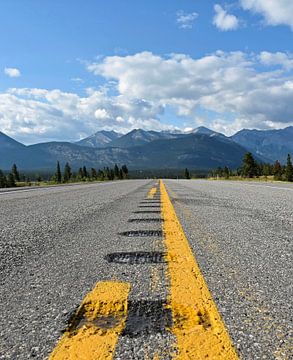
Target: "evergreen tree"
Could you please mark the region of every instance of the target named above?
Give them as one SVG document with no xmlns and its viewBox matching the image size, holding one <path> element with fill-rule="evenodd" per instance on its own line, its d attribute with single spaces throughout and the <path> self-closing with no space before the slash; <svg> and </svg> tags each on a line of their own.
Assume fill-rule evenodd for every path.
<svg viewBox="0 0 293 360">
<path fill-rule="evenodd" d="M 4 188 L 7 187 L 7 180 L 3 172 L 2 171 L 1 169 L 0 171 L 0 188 Z"/>
<path fill-rule="evenodd" d="M 293 168 L 290 154 L 288 154 L 287 159 L 287 161 L 285 173 L 286 180 L 292 182 L 293 180 Z"/>
<path fill-rule="evenodd" d="M 61 168 L 60 170 L 60 165 L 59 161 L 57 161 L 57 165 L 55 177 L 56 177 L 56 181 L 57 183 L 61 183 L 62 179 Z"/>
<path fill-rule="evenodd" d="M 216 170 L 216 173 L 217 177 L 223 177 L 223 169 L 220 167 L 219 166 Z"/>
<path fill-rule="evenodd" d="M 109 167 L 105 167 L 107 168 L 104 168 L 105 179 L 108 180 L 110 180 L 110 171 Z"/>
<path fill-rule="evenodd" d="M 184 175 L 185 179 L 190 179 L 190 174 L 187 168 L 185 168 L 185 170 Z"/>
<path fill-rule="evenodd" d="M 97 177 L 97 172 L 95 168 L 91 168 L 91 178 L 94 180 L 96 180 L 98 176 Z"/>
<path fill-rule="evenodd" d="M 13 174 L 11 173 L 9 173 L 7 179 L 7 187 L 16 187 L 15 179 Z"/>
<path fill-rule="evenodd" d="M 270 175 L 271 175 L 272 171 L 272 169 L 271 165 L 266 163 L 267 164 L 263 164 L 262 169 L 262 175 L 264 175 L 266 177 Z"/>
<path fill-rule="evenodd" d="M 123 173 L 123 178 L 128 178 L 128 173 L 129 173 L 128 169 L 126 165 L 123 165 L 121 168 L 121 169 Z"/>
<path fill-rule="evenodd" d="M 15 181 L 20 181 L 20 177 L 16 164 L 13 164 L 11 171 L 14 177 Z"/>
<path fill-rule="evenodd" d="M 281 180 L 282 176 L 282 167 L 279 161 L 278 160 L 274 163 L 273 167 L 273 171 L 274 179 L 277 180 Z"/>
<path fill-rule="evenodd" d="M 103 170 L 99 169 L 98 172 L 98 176 L 97 174 L 98 179 L 102 180 L 103 182 L 105 179 L 105 175 Z"/>
<path fill-rule="evenodd" d="M 82 171 L 83 169 L 83 176 L 84 178 L 88 178 L 88 174 L 86 166 L 83 166 Z"/>
<path fill-rule="evenodd" d="M 118 168 L 117 164 L 115 164 L 114 169 L 114 176 L 117 180 L 119 177 L 119 166 Z"/>
<path fill-rule="evenodd" d="M 82 180 L 84 177 L 83 169 L 80 167 L 78 171 L 78 172 L 77 176 L 79 180 Z"/>
<path fill-rule="evenodd" d="M 223 172 L 225 179 L 229 179 L 230 175 L 230 171 L 228 167 L 226 166 L 225 165 Z"/>
<path fill-rule="evenodd" d="M 109 180 L 114 180 L 115 176 L 114 169 L 110 169 L 109 176 Z"/>
<path fill-rule="evenodd" d="M 119 179 L 122 180 L 123 178 L 123 173 L 122 169 L 119 169 Z"/>
<path fill-rule="evenodd" d="M 242 170 L 242 174 L 244 177 L 248 177 L 251 178 L 257 175 L 257 164 L 251 152 L 247 152 L 244 156 L 243 161 Z"/>
<path fill-rule="evenodd" d="M 71 168 L 68 162 L 65 164 L 64 171 L 64 175 L 63 179 L 66 184 L 71 178 L 72 176 L 72 174 Z"/>
</svg>

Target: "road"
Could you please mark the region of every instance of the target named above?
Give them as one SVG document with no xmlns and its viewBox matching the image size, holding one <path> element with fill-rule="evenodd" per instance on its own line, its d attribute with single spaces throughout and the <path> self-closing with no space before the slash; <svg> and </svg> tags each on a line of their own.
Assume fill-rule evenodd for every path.
<svg viewBox="0 0 293 360">
<path fill-rule="evenodd" d="M 162 197 L 157 180 L 130 180 L 118 182 L 38 189 L 0 194 L 1 290 L 0 300 L 1 308 L 0 359 L 47 359 L 72 320 L 77 309 L 89 295 L 97 282 L 99 293 L 107 293 L 100 288 L 110 284 L 115 291 L 109 295 L 115 298 L 117 294 L 128 303 L 127 323 L 113 324 L 113 319 L 108 318 L 102 327 L 105 332 L 99 339 L 106 339 L 112 327 L 122 328 L 110 358 L 123 360 L 134 359 L 172 359 L 177 350 L 173 348 L 178 334 L 172 330 L 172 314 L 166 307 L 172 288 L 172 275 L 170 264 L 165 261 L 168 250 L 167 233 L 162 233 L 161 216 L 164 220 Z M 241 359 L 288 359 L 293 356 L 292 344 L 292 277 L 293 188 L 290 184 L 270 184 L 221 181 L 165 180 L 165 185 L 193 253 L 231 339 Z M 158 192 L 149 198 L 149 192 L 154 186 Z M 174 254 L 179 258 L 183 254 Z"/>
</svg>

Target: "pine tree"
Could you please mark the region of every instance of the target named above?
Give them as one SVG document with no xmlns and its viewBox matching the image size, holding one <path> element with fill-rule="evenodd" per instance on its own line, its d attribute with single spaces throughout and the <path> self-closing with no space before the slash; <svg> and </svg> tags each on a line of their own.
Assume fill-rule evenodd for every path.
<svg viewBox="0 0 293 360">
<path fill-rule="evenodd" d="M 9 173 L 7 179 L 7 187 L 16 187 L 15 179 L 13 174 L 11 173 Z"/>
<path fill-rule="evenodd" d="M 95 168 L 91 168 L 91 178 L 94 180 L 98 179 L 97 178 L 97 172 Z"/>
<path fill-rule="evenodd" d="M 13 164 L 11 171 L 14 177 L 15 181 L 20 181 L 20 177 L 16 164 Z"/>
<path fill-rule="evenodd" d="M 223 172 L 225 179 L 229 179 L 230 175 L 230 171 L 228 167 L 226 166 L 225 165 Z"/>
<path fill-rule="evenodd" d="M 115 164 L 114 169 L 114 176 L 117 180 L 119 177 L 119 166 L 118 168 L 117 164 Z"/>
<path fill-rule="evenodd" d="M 185 179 L 190 179 L 190 174 L 187 168 L 185 168 L 185 172 L 184 175 Z"/>
<path fill-rule="evenodd" d="M 293 168 L 290 154 L 288 154 L 287 159 L 286 169 L 285 172 L 286 180 L 292 182 L 293 180 Z"/>
<path fill-rule="evenodd" d="M 84 178 L 88 178 L 88 174 L 86 166 L 83 166 L 82 171 L 83 169 L 83 176 Z"/>
<path fill-rule="evenodd" d="M 122 173 L 123 171 L 123 176 L 124 178 L 128 178 L 128 173 L 129 173 L 128 169 L 126 165 L 124 165 L 121 167 Z"/>
<path fill-rule="evenodd" d="M 104 170 L 105 178 L 106 180 L 110 180 L 110 171 L 109 167 L 105 167 Z"/>
<path fill-rule="evenodd" d="M 7 180 L 3 172 L 2 171 L 1 169 L 0 171 L 0 188 L 4 188 L 7 187 Z"/>
<path fill-rule="evenodd" d="M 103 182 L 105 179 L 105 175 L 103 170 L 99 169 L 98 172 L 98 176 L 97 174 L 98 179 L 102 180 Z"/>
<path fill-rule="evenodd" d="M 115 176 L 114 169 L 110 169 L 109 176 L 109 180 L 114 180 Z"/>
<path fill-rule="evenodd" d="M 64 170 L 64 174 L 63 179 L 66 184 L 71 178 L 72 176 L 72 174 L 71 168 L 68 162 L 65 165 Z"/>
<path fill-rule="evenodd" d="M 262 175 L 264 175 L 266 177 L 270 175 L 272 170 L 271 165 L 267 163 L 265 164 L 263 164 L 262 169 Z"/>
<path fill-rule="evenodd" d="M 122 169 L 119 169 L 119 179 L 122 180 L 123 178 L 123 173 Z"/>
<path fill-rule="evenodd" d="M 257 175 L 257 164 L 254 159 L 252 153 L 248 152 L 244 155 L 242 169 L 242 174 L 244 177 L 248 177 L 251 178 Z"/>
<path fill-rule="evenodd" d="M 78 172 L 77 176 L 79 180 L 82 180 L 84 177 L 83 169 L 80 167 L 78 171 Z"/>
<path fill-rule="evenodd" d="M 281 180 L 282 176 L 282 167 L 279 161 L 278 160 L 274 163 L 273 167 L 273 171 L 274 179 L 277 180 Z"/>
<path fill-rule="evenodd" d="M 56 181 L 57 183 L 61 183 L 62 179 L 61 168 L 60 170 L 60 165 L 59 161 L 57 161 L 57 165 L 55 177 L 56 177 Z"/>
</svg>

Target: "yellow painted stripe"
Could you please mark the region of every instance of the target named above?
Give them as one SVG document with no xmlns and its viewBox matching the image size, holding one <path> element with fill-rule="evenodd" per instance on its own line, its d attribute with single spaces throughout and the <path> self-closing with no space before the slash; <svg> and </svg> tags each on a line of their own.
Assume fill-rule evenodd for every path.
<svg viewBox="0 0 293 360">
<path fill-rule="evenodd" d="M 176 360 L 195 359 L 236 360 L 238 357 L 230 338 L 202 275 L 199 267 L 194 257 L 191 249 L 167 192 L 163 181 L 160 181 L 160 189 L 161 193 L 164 239 L 167 252 L 166 258 L 168 262 L 168 273 L 170 281 L 170 292 L 168 303 L 172 311 L 173 323 L 172 331 L 176 337 L 178 354 Z"/>
<path fill-rule="evenodd" d="M 114 282 L 98 282 L 93 290 L 87 294 L 77 311 L 73 320 L 50 356 L 48 360 L 109 360 L 113 358 L 116 346 L 119 336 L 124 328 L 127 314 L 128 295 L 131 287 L 128 283 Z"/>
<path fill-rule="evenodd" d="M 151 189 L 148 194 L 148 198 L 154 198 L 155 193 L 156 195 L 157 189 L 158 188 L 154 187 L 152 188 Z"/>
</svg>

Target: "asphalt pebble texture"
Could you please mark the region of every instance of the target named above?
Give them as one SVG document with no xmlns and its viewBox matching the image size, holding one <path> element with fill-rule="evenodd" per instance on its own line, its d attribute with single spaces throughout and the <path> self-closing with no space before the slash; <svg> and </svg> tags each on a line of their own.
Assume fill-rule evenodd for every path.
<svg viewBox="0 0 293 360">
<path fill-rule="evenodd" d="M 117 264 L 107 261 L 107 255 L 118 252 L 146 253 L 163 251 L 162 239 L 157 237 L 162 228 L 160 222 L 127 222 L 131 218 L 160 218 L 160 213 L 135 213 L 141 210 L 142 202 L 146 201 L 147 194 L 154 182 L 139 180 L 50 188 L 28 191 L 18 191 L 0 194 L 1 288 L 0 302 L 1 306 L 0 359 L 47 359 L 67 325 L 69 319 L 81 302 L 84 297 L 93 287 L 97 281 L 119 280 L 131 283 L 130 301 L 141 308 L 148 307 L 148 301 L 153 308 L 162 307 L 166 297 L 164 277 L 166 263 Z M 149 318 L 144 322 L 150 324 L 141 330 L 129 325 L 128 332 L 119 344 L 116 353 L 118 359 L 144 359 L 146 354 L 151 354 L 155 348 L 164 350 L 173 341 L 170 334 L 161 335 L 153 325 L 155 319 Z M 123 231 L 153 230 L 155 236 L 124 236 Z M 148 208 L 148 212 L 161 207 L 158 203 L 156 207 Z"/>
<path fill-rule="evenodd" d="M 0 192 L 0 250 L 1 254 L 0 303 L 0 359 L 47 359 L 67 325 L 69 320 L 85 296 L 98 281 L 118 280 L 130 283 L 129 310 L 126 326 L 119 339 L 113 360 L 171 359 L 175 353 L 173 336 L 167 329 L 172 326 L 171 312 L 165 308 L 169 285 L 166 275 L 165 251 L 161 231 L 160 198 L 158 191 L 152 200 L 146 197 L 152 186 L 158 187 L 158 180 L 130 180 L 109 183 L 89 184 L 4 192 Z M 166 180 L 165 184 L 198 263 L 241 359 L 292 359 L 292 277 L 293 187 L 289 184 L 264 184 L 239 182 Z"/>
<path fill-rule="evenodd" d="M 292 249 L 293 233 L 293 186 L 290 184 L 195 180 L 167 180 L 165 183 L 177 214 L 188 238 L 194 254 L 241 359 L 293 359 L 293 313 L 292 309 L 293 289 Z"/>
</svg>

